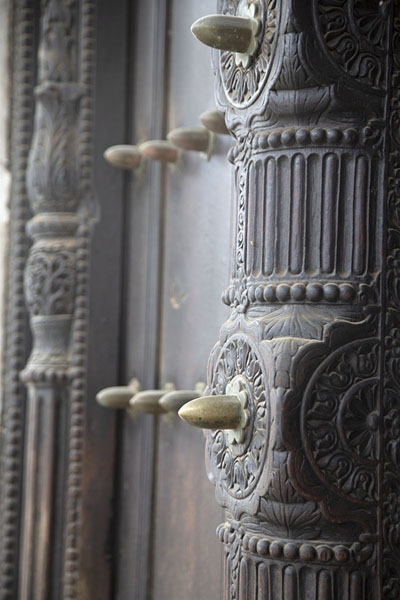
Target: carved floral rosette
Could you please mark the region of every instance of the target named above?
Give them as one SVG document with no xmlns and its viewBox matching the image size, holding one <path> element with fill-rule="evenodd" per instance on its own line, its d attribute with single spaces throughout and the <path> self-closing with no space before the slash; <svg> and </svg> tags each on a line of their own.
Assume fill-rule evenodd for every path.
<svg viewBox="0 0 400 600">
<path fill-rule="evenodd" d="M 398 335 L 400 240 L 398 212 L 399 36 L 399 6 L 397 2 L 333 0 L 255 0 L 253 11 L 260 21 L 258 52 L 246 67 L 230 52 L 215 52 L 213 57 L 217 78 L 217 102 L 236 141 L 229 155 L 235 170 L 236 231 L 231 285 L 222 296 L 232 313 L 209 360 L 208 391 L 219 396 L 238 374 L 245 380 L 249 398 L 250 419 L 242 443 L 234 445 L 224 431 L 207 432 L 207 471 L 216 488 L 217 501 L 227 510 L 227 522 L 217 530 L 226 554 L 226 599 L 306 600 L 396 598 L 400 595 L 399 515 L 400 479 L 398 443 L 399 414 Z M 242 15 L 243 1 L 220 0 L 219 12 Z"/>
</svg>

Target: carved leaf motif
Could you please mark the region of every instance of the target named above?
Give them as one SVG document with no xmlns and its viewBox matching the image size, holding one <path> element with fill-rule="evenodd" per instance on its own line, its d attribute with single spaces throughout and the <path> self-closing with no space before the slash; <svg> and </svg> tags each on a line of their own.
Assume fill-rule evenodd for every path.
<svg viewBox="0 0 400 600">
<path fill-rule="evenodd" d="M 27 178 L 30 200 L 34 212 L 72 212 L 77 209 L 79 202 L 79 175 L 78 162 L 74 151 L 77 142 L 76 115 L 76 103 L 80 92 L 79 87 L 66 84 L 62 87 L 52 84 L 46 84 L 41 90 L 37 115 L 37 126 L 30 154 Z"/>
<path fill-rule="evenodd" d="M 263 321 L 265 323 L 264 330 L 264 335 L 266 339 L 270 339 L 282 337 L 293 337 L 303 339 L 322 339 L 323 330 L 326 323 L 332 321 L 332 313 L 328 310 L 320 310 L 314 307 L 285 305 L 270 313 Z"/>
<path fill-rule="evenodd" d="M 355 0 L 350 10 L 348 0 L 316 0 L 320 27 L 326 44 L 334 63 L 353 78 L 361 83 L 378 90 L 385 90 L 385 65 L 386 43 L 388 32 L 388 23 L 386 7 L 386 3 L 378 0 Z"/>
<path fill-rule="evenodd" d="M 74 306 L 75 290 L 75 253 L 64 249 L 43 248 L 39 251 L 34 251 L 29 258 L 25 277 L 25 288 L 27 303 L 32 315 L 49 315 L 72 314 Z"/>
<path fill-rule="evenodd" d="M 278 535 L 290 539 L 294 539 L 301 537 L 305 539 L 315 537 L 318 533 L 318 524 L 321 518 L 321 513 L 315 503 L 287 504 L 283 504 L 275 502 L 262 498 L 260 502 L 260 510 L 259 514 L 264 531 L 268 531 L 274 535 Z"/>
</svg>

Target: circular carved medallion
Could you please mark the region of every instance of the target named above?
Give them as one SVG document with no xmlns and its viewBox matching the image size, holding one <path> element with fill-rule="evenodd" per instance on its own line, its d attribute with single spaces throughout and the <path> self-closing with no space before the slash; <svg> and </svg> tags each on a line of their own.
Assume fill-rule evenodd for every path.
<svg viewBox="0 0 400 600">
<path fill-rule="evenodd" d="M 241 16 L 253 15 L 260 23 L 255 42 L 256 46 L 252 57 L 247 61 L 240 61 L 234 52 L 226 51 L 220 51 L 219 62 L 220 74 L 223 87 L 227 97 L 231 104 L 239 108 L 245 108 L 254 102 L 262 91 L 268 76 L 276 44 L 278 23 L 278 0 L 219 0 L 219 12 L 226 15 Z"/>
<path fill-rule="evenodd" d="M 321 480 L 331 489 L 351 501 L 364 504 L 377 504 L 377 476 L 379 452 L 379 409 L 378 405 L 379 391 L 377 342 L 373 339 L 351 343 L 333 353 L 320 366 L 311 379 L 304 396 L 302 407 L 302 437 L 309 460 Z"/>
<path fill-rule="evenodd" d="M 210 388 L 213 395 L 221 395 L 226 393 L 236 382 L 240 382 L 241 389 L 245 390 L 247 399 L 246 409 L 248 413 L 247 426 L 241 439 L 236 439 L 233 444 L 230 432 L 222 431 L 213 431 L 208 434 L 207 450 L 213 467 L 214 475 L 222 487 L 231 497 L 239 499 L 247 497 L 255 489 L 264 465 L 268 446 L 270 413 L 265 387 L 265 377 L 260 358 L 252 342 L 246 337 L 238 335 L 232 337 L 222 348 L 216 361 Z"/>
</svg>

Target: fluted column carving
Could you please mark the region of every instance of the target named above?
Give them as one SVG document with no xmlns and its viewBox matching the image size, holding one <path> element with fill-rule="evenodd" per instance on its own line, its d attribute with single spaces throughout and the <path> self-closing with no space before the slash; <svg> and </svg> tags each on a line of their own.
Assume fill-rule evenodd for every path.
<svg viewBox="0 0 400 600">
<path fill-rule="evenodd" d="M 232 600 L 363 600 L 394 598 L 400 595 L 400 513 L 397 508 L 400 499 L 398 342 L 400 321 L 399 314 L 398 256 L 400 249 L 398 204 L 399 118 L 399 55 L 400 8 L 396 1 L 359 0 L 256 0 L 253 4 L 261 24 L 258 50 L 245 67 L 231 51 L 214 52 L 217 102 L 236 141 L 229 155 L 235 169 L 235 247 L 231 282 L 222 299 L 232 310 L 209 361 L 208 390 L 220 396 L 234 377 L 243 376 L 251 393 L 250 421 L 242 444 L 232 445 L 223 430 L 207 433 L 207 466 L 219 502 L 226 509 L 227 519 L 217 532 L 225 546 L 226 566 L 225 599 Z M 242 12 L 244 1 L 219 0 L 218 12 L 234 15 Z"/>
</svg>

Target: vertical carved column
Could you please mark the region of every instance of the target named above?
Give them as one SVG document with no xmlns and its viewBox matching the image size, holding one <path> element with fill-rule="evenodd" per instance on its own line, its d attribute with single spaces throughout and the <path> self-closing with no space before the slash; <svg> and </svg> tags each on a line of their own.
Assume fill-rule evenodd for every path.
<svg viewBox="0 0 400 600">
<path fill-rule="evenodd" d="M 11 164 L 12 186 L 10 197 L 10 217 L 8 247 L 8 265 L 6 299 L 6 308 L 3 322 L 4 326 L 3 393 L 1 411 L 2 422 L 1 427 L 0 538 L 0 600 L 14 600 L 17 596 L 23 457 L 25 389 L 19 378 L 19 374 L 25 365 L 25 349 L 27 334 L 26 317 L 23 286 L 24 266 L 28 252 L 28 240 L 25 231 L 25 225 L 29 217 L 29 209 L 25 178 L 29 147 L 31 141 L 33 113 L 34 57 L 35 30 L 33 0 L 15 0 L 14 5 L 14 16 L 13 39 L 18 40 L 12 58 L 12 109 L 10 145 L 12 150 Z"/>
<path fill-rule="evenodd" d="M 218 530 L 226 555 L 226 600 L 368 600 L 400 597 L 399 505 L 400 491 L 399 438 L 400 409 L 399 350 L 399 259 L 400 254 L 399 197 L 399 3 L 375 0 L 220 0 L 219 13 L 239 15 L 249 4 L 260 23 L 254 56 L 245 62 L 231 51 L 214 52 L 218 103 L 237 142 L 230 153 L 236 175 L 236 237 L 232 282 L 222 299 L 233 311 L 210 358 L 208 383 L 211 394 L 224 394 L 229 383 L 239 376 L 248 393 L 250 418 L 242 442 L 235 442 L 221 430 L 207 434 L 207 466 L 220 504 L 226 508 L 227 520 Z"/>
<path fill-rule="evenodd" d="M 23 506 L 19 596 L 20 600 L 54 598 L 78 598 L 77 575 L 82 447 L 85 375 L 88 242 L 92 187 L 91 174 L 91 90 L 93 66 L 94 3 L 90 0 L 47 0 L 42 4 L 40 45 L 38 59 L 38 84 L 35 91 L 36 103 L 33 138 L 27 172 L 27 188 L 33 217 L 28 224 L 28 232 L 33 241 L 25 271 L 25 297 L 30 314 L 33 348 L 22 377 L 28 389 L 25 452 L 25 485 Z"/>
</svg>

